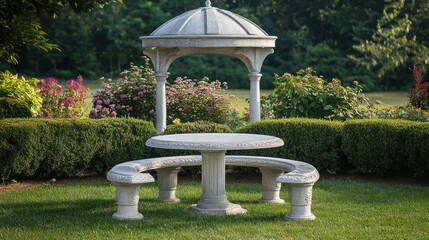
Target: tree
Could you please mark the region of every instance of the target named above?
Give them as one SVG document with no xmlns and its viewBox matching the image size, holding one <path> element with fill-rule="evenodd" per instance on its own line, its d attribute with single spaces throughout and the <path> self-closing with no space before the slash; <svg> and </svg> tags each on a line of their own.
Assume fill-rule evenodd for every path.
<svg viewBox="0 0 429 240">
<path fill-rule="evenodd" d="M 379 77 L 384 77 L 399 69 L 406 69 L 411 66 L 415 65 L 425 65 L 429 63 L 429 42 L 426 28 L 418 25 L 428 21 L 429 9 L 427 1 L 412 1 L 416 3 L 406 6 L 404 0 L 389 0 L 384 9 L 382 18 L 379 19 L 376 29 L 371 38 L 353 47 L 362 55 L 353 55 L 351 58 L 361 65 L 377 71 Z"/>
<path fill-rule="evenodd" d="M 26 46 L 32 46 L 41 50 L 48 51 L 58 47 L 57 45 L 50 43 L 46 33 L 42 29 L 40 22 L 40 17 L 45 14 L 55 17 L 65 5 L 75 12 L 81 12 L 90 10 L 96 8 L 101 7 L 109 2 L 110 0 L 34 0 L 20 1 L 0 0 L 0 60 L 4 60 L 11 63 L 18 64 L 18 54 L 21 49 Z M 112 0 L 114 2 L 122 2 L 122 0 Z"/>
</svg>

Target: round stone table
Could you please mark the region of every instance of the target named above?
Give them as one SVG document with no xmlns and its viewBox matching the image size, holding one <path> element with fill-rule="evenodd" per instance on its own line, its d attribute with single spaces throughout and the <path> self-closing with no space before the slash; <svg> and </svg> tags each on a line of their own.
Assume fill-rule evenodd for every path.
<svg viewBox="0 0 429 240">
<path fill-rule="evenodd" d="M 201 133 L 197 134 L 186 134 L 164 135 L 150 138 L 145 144 L 150 147 L 168 149 L 197 150 L 201 151 L 202 157 L 202 194 L 198 203 L 193 205 L 188 208 L 188 212 L 199 214 L 221 215 L 242 214 L 248 212 L 239 205 L 230 203 L 227 199 L 225 192 L 225 155 L 227 150 L 237 150 L 256 149 L 278 147 L 284 144 L 283 140 L 273 136 L 250 134 L 211 133 Z"/>
</svg>

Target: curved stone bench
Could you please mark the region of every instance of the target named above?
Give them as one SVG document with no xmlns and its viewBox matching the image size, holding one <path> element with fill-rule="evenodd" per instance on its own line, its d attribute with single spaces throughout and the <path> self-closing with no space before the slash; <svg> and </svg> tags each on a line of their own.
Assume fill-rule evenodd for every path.
<svg viewBox="0 0 429 240">
<path fill-rule="evenodd" d="M 190 166 L 201 166 L 202 160 L 200 155 L 192 155 L 190 156 L 181 156 L 154 158 L 127 162 L 119 164 L 112 168 L 107 175 L 107 179 L 116 185 L 116 197 L 118 208 L 117 212 L 113 214 L 113 218 L 122 220 L 131 219 L 142 219 L 143 215 L 138 212 L 139 192 L 140 184 L 156 181 L 149 173 L 143 173 L 146 171 L 153 170 L 157 170 L 159 194 L 157 200 L 167 202 L 176 202 L 181 201 L 176 197 L 177 175 L 181 167 Z M 303 162 L 278 158 L 253 156 L 243 156 L 227 155 L 225 158 L 225 165 L 258 167 L 262 173 L 262 185 L 263 191 L 261 201 L 268 203 L 285 203 L 279 196 L 282 183 L 287 184 L 290 201 L 290 214 L 284 217 L 289 220 L 301 220 L 308 219 L 312 220 L 316 218 L 311 212 L 312 187 L 319 178 L 319 172 L 311 165 Z"/>
</svg>

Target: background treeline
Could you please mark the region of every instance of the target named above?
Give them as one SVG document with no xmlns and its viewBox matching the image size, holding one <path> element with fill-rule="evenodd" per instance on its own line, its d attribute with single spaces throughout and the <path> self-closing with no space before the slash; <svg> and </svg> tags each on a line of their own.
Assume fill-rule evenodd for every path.
<svg viewBox="0 0 429 240">
<path fill-rule="evenodd" d="M 354 0 L 281 0 L 277 1 L 259 0 L 212 0 L 212 6 L 226 9 L 241 15 L 253 21 L 260 26 L 268 33 L 279 37 L 276 43 L 275 53 L 266 59 L 263 69 L 262 88 L 272 88 L 272 77 L 274 73 L 282 74 L 286 71 L 292 73 L 309 66 L 328 79 L 335 77 L 339 78 L 347 85 L 351 85 L 354 80 L 360 81 L 367 90 L 407 89 L 413 82 L 410 68 L 414 65 L 427 66 L 429 57 L 429 0 L 370 0 L 366 1 Z M 35 77 L 45 77 L 52 76 L 62 79 L 75 78 L 79 73 L 86 79 L 96 80 L 101 77 L 114 77 L 133 62 L 139 65 L 142 61 L 142 46 L 138 37 L 149 34 L 167 20 L 186 11 L 204 6 L 204 1 L 184 0 L 173 1 L 163 0 L 148 1 L 144 0 L 125 0 L 123 4 L 109 4 L 103 8 L 77 14 L 69 10 L 55 18 L 48 17 L 42 18 L 42 25 L 52 42 L 59 45 L 60 51 L 54 50 L 48 53 L 33 49 L 25 49 L 20 55 L 20 64 L 16 66 L 2 64 L 0 70 L 8 69 L 18 73 Z M 228 82 L 230 88 L 248 88 L 249 84 L 246 68 L 239 60 L 218 56 L 194 56 L 180 59 L 174 62 L 170 69 L 171 74 L 170 81 L 178 76 L 187 76 L 191 78 L 200 78 L 204 76 Z"/>
</svg>

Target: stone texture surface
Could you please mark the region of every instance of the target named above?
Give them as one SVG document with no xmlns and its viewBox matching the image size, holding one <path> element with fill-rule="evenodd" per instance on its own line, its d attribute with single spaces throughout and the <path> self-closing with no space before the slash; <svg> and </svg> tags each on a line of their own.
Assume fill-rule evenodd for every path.
<svg viewBox="0 0 429 240">
<path fill-rule="evenodd" d="M 283 139 L 271 136 L 254 134 L 222 133 L 195 133 L 193 134 L 185 134 L 163 135 L 150 138 L 145 144 L 150 147 L 169 149 L 194 150 L 207 151 L 215 151 L 219 150 L 223 151 L 228 150 L 237 150 L 254 149 L 278 147 L 284 145 Z"/>
<path fill-rule="evenodd" d="M 311 212 L 312 190 L 312 186 L 319 179 L 319 174 L 315 168 L 309 164 L 297 161 L 278 158 L 253 156 L 227 156 L 225 156 L 225 165 L 260 167 L 263 177 L 263 195 L 261 200 L 265 202 L 278 203 L 285 202 L 278 197 L 280 192 L 280 187 L 278 183 L 283 183 L 287 185 L 289 194 L 291 201 L 290 214 L 284 219 L 293 220 L 311 220 L 315 218 Z M 194 166 L 202 165 L 202 157 L 197 155 L 179 156 L 147 159 L 143 160 L 132 161 L 116 165 L 107 175 L 121 175 L 121 177 L 114 177 L 109 179 L 117 184 L 117 188 L 122 186 L 121 181 L 126 185 L 129 184 L 128 175 L 143 175 L 148 174 L 142 172 L 159 169 L 164 171 L 163 176 L 167 176 L 168 179 L 158 179 L 163 185 L 170 182 L 171 186 L 163 186 L 162 188 L 170 189 L 168 194 L 168 198 L 176 199 L 175 191 L 177 184 L 177 167 Z M 121 201 L 122 205 L 118 205 L 118 213 L 113 216 L 119 219 L 136 219 L 139 215 L 136 205 L 124 205 L 127 201 L 135 203 L 135 199 L 132 194 L 124 194 L 128 200 Z M 194 212 L 205 212 L 195 205 L 190 207 L 187 211 Z M 142 177 L 140 184 L 131 185 L 131 187 L 137 187 L 146 182 L 147 177 Z M 229 210 L 235 208 L 232 206 L 217 212 L 228 214 Z M 218 214 L 214 210 L 211 214 Z M 279 172 L 283 173 L 278 177 Z M 275 184 L 272 179 L 276 179 Z M 130 190 L 131 192 L 136 190 Z"/>
<path fill-rule="evenodd" d="M 180 57 L 197 54 L 217 54 L 231 56 L 239 59 L 247 66 L 251 88 L 250 99 L 250 122 L 260 121 L 260 94 L 259 83 L 262 75 L 260 73 L 263 62 L 266 57 L 274 52 L 276 36 L 270 36 L 258 26 L 249 20 L 243 17 L 226 10 L 212 7 L 210 2 L 204 7 L 192 10 L 184 13 L 168 21 L 155 30 L 150 36 L 142 36 L 141 38 L 143 47 L 145 48 L 144 52 L 152 61 L 156 74 L 157 85 L 156 104 L 156 128 L 159 134 L 166 128 L 166 116 L 165 84 L 168 73 L 168 69 L 174 60 Z"/>
</svg>

